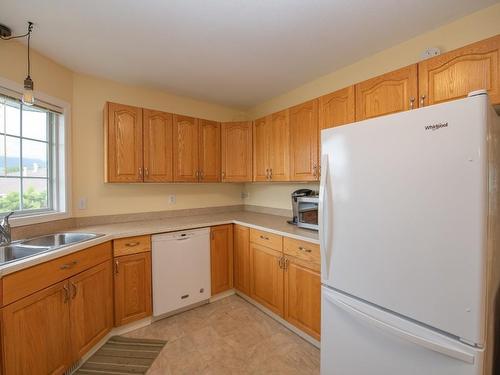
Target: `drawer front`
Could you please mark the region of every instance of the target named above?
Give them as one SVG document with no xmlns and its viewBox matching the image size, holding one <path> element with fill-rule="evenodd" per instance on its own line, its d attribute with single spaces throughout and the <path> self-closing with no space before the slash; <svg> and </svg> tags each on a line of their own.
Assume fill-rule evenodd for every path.
<svg viewBox="0 0 500 375">
<path fill-rule="evenodd" d="M 282 236 L 263 231 L 254 229 L 250 229 L 250 242 L 262 245 L 275 250 L 280 251 L 283 249 L 282 244 L 283 237 Z"/>
<path fill-rule="evenodd" d="M 310 262 L 317 266 L 320 265 L 320 249 L 319 245 L 308 242 L 285 237 L 283 241 L 284 253 L 307 262 Z"/>
<path fill-rule="evenodd" d="M 9 304 L 42 289 L 68 278 L 107 260 L 111 259 L 111 243 L 107 242 L 55 259 L 51 260 L 17 272 L 7 275 L 3 279 L 3 305 Z"/>
<path fill-rule="evenodd" d="M 128 255 L 145 252 L 151 251 L 151 236 L 145 235 L 141 236 L 130 237 L 119 239 L 113 241 L 113 252 L 115 257 L 118 256 Z"/>
</svg>

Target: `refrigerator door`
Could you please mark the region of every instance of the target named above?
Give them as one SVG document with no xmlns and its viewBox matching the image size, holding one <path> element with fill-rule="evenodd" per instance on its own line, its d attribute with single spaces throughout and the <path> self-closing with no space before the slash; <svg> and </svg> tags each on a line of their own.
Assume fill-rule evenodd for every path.
<svg viewBox="0 0 500 375">
<path fill-rule="evenodd" d="M 419 325 L 327 288 L 322 287 L 321 375 L 423 375 L 482 375 L 483 350 L 473 348 L 458 341 Z"/>
<path fill-rule="evenodd" d="M 488 100 L 486 96 L 478 96 L 339 127 L 322 131 L 322 179 L 320 189 L 320 235 L 323 267 L 322 272 L 323 283 L 344 292 L 463 339 L 471 343 L 484 344 L 484 330 L 487 197 L 487 166 L 486 153 Z"/>
</svg>

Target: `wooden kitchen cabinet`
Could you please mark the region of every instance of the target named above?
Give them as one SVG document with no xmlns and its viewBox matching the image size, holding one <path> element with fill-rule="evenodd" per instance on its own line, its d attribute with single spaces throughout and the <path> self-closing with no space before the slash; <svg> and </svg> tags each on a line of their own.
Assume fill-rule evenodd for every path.
<svg viewBox="0 0 500 375">
<path fill-rule="evenodd" d="M 318 163 L 319 151 L 318 114 L 319 104 L 319 100 L 313 100 L 293 107 L 289 109 L 290 135 L 290 179 L 293 181 L 317 181 L 319 177 Z"/>
<path fill-rule="evenodd" d="M 199 157 L 199 164 L 198 168 L 199 172 L 199 182 L 221 182 L 221 126 L 218 122 L 206 120 L 199 120 L 199 140 L 198 145 L 199 149 L 198 153 Z"/>
<path fill-rule="evenodd" d="M 45 375 L 50 374 L 63 374 L 72 362 L 72 357 L 70 341 L 70 329 L 69 290 L 68 281 L 60 282 L 4 307 L 2 311 L 3 370 L 6 375 L 15 374 Z"/>
<path fill-rule="evenodd" d="M 290 158 L 289 149 L 290 145 L 289 128 L 289 110 L 287 109 L 282 111 L 272 114 L 271 119 L 270 138 L 268 154 L 269 155 L 270 175 L 270 181 L 290 181 L 290 169 L 289 165 Z"/>
<path fill-rule="evenodd" d="M 355 85 L 356 99 L 356 121 L 363 120 L 389 114 L 407 110 L 418 107 L 418 96 L 417 65 L 415 64 L 368 80 Z"/>
<path fill-rule="evenodd" d="M 271 119 L 270 115 L 265 117 L 261 118 L 254 121 L 253 130 L 253 169 L 254 181 L 269 181 L 269 172 L 270 164 L 269 160 L 270 136 L 271 138 L 270 129 Z"/>
<path fill-rule="evenodd" d="M 141 108 L 108 102 L 105 107 L 105 180 L 108 182 L 143 182 L 143 121 Z"/>
<path fill-rule="evenodd" d="M 418 64 L 419 86 L 419 94 L 422 105 L 430 105 L 465 97 L 472 91 L 486 89 L 493 104 L 500 104 L 500 35 L 493 37 L 423 61 Z"/>
<path fill-rule="evenodd" d="M 252 142 L 253 136 L 252 122 L 248 121 L 246 122 L 237 122 L 225 123 L 221 125 L 221 144 L 222 162 L 222 182 L 248 182 L 252 181 L 252 164 L 253 146 Z"/>
<path fill-rule="evenodd" d="M 287 255 L 284 262 L 285 266 L 284 279 L 284 318 L 291 323 L 314 338 L 320 340 L 321 322 L 321 280 L 319 267 L 312 267 L 311 263 Z"/>
<path fill-rule="evenodd" d="M 104 337 L 113 328 L 113 286 L 112 261 L 110 260 L 83 272 L 69 279 L 70 308 L 71 330 L 71 342 L 73 350 L 73 361 L 78 360 Z"/>
<path fill-rule="evenodd" d="M 211 256 L 210 260 L 211 268 L 211 294 L 214 295 L 230 289 L 233 287 L 233 231 L 232 224 L 223 225 L 211 227 L 211 235 L 210 246 Z"/>
<path fill-rule="evenodd" d="M 320 130 L 355 122 L 355 86 L 350 86 L 343 89 L 324 95 L 319 98 L 319 124 Z"/>
<path fill-rule="evenodd" d="M 198 147 L 199 137 L 199 132 L 198 119 L 191 117 L 173 114 L 173 134 L 174 138 L 173 143 L 174 182 L 198 182 L 199 171 L 198 167 L 199 151 Z"/>
<path fill-rule="evenodd" d="M 140 253 L 122 256 L 115 258 L 114 272 L 115 326 L 119 326 L 151 315 L 152 311 L 151 252 Z"/>
<path fill-rule="evenodd" d="M 284 311 L 284 283 L 282 263 L 282 252 L 257 244 L 250 242 L 250 296 L 255 300 L 279 316 L 283 316 Z"/>
<path fill-rule="evenodd" d="M 143 157 L 144 167 L 144 182 L 173 182 L 173 115 L 169 113 L 144 109 L 143 112 L 143 133 L 144 153 Z"/>
<path fill-rule="evenodd" d="M 250 229 L 247 227 L 239 225 L 234 225 L 233 231 L 234 245 L 234 288 L 250 296 Z"/>
</svg>

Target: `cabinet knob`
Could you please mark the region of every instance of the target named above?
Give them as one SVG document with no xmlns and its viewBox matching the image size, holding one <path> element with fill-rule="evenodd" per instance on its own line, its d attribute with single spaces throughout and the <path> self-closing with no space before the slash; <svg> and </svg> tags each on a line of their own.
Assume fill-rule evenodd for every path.
<svg viewBox="0 0 500 375">
<path fill-rule="evenodd" d="M 142 177 L 143 173 L 142 167 L 139 167 L 138 170 L 139 177 Z"/>
<path fill-rule="evenodd" d="M 424 93 L 423 95 L 421 95 L 420 101 L 420 105 L 422 108 L 425 104 L 426 95 Z"/>
<path fill-rule="evenodd" d="M 410 109 L 414 109 L 414 105 L 415 99 L 413 96 L 411 99 L 410 97 Z"/>
</svg>

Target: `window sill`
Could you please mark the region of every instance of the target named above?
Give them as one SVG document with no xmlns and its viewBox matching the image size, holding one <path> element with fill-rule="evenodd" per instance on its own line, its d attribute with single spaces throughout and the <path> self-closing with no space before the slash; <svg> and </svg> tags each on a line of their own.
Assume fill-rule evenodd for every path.
<svg viewBox="0 0 500 375">
<path fill-rule="evenodd" d="M 44 212 L 42 213 L 15 217 L 11 217 L 9 221 L 12 227 L 16 227 L 35 224 L 44 223 L 59 220 L 67 219 L 71 217 L 70 213 L 64 212 Z"/>
</svg>

